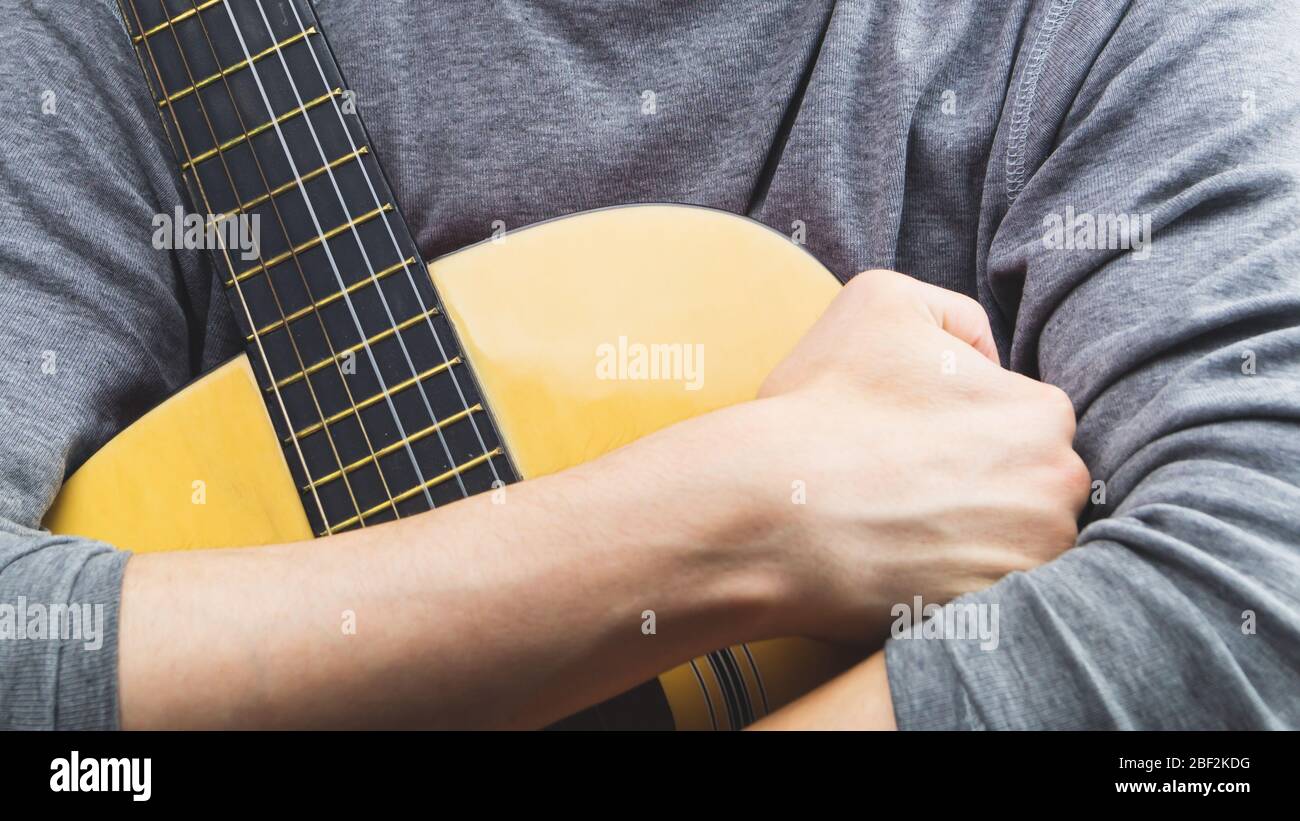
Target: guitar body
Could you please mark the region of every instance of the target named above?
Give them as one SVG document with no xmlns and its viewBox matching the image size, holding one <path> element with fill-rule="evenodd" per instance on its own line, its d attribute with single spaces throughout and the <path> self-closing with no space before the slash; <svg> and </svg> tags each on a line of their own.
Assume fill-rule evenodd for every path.
<svg viewBox="0 0 1300 821">
<path fill-rule="evenodd" d="M 753 398 L 764 378 L 820 315 L 839 289 L 836 278 L 791 240 L 755 222 L 721 211 L 689 206 L 641 205 L 593 211 L 537 224 L 439 258 L 428 266 L 520 477 L 528 480 L 589 460 L 679 420 Z M 93 537 L 137 552 L 266 544 L 309 539 L 313 536 L 249 361 L 243 354 L 186 387 L 115 438 L 69 478 L 45 521 L 51 531 Z M 852 655 L 807 641 L 782 639 L 735 647 L 685 664 L 659 677 L 665 715 L 636 717 L 631 724 L 696 729 L 734 729 L 788 702 L 855 661 Z M 657 350 L 662 368 L 640 357 Z"/>
</svg>

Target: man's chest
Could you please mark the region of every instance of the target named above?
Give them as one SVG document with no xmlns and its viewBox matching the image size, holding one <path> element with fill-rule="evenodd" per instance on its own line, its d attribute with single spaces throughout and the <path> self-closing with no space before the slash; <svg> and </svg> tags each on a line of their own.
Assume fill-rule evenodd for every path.
<svg viewBox="0 0 1300 821">
<path fill-rule="evenodd" d="M 402 3 L 379 14 L 362 12 L 360 3 L 340 2 L 316 8 L 422 250 L 433 257 L 487 236 L 501 223 L 508 229 L 575 211 L 629 202 L 668 201 L 704 204 L 751 215 L 801 240 L 841 277 L 871 265 L 911 265 L 930 270 L 919 251 L 943 257 L 934 274 L 970 252 L 988 153 L 1003 105 L 1015 50 L 998 33 L 1025 12 L 1017 2 L 991 20 L 972 4 L 947 5 L 942 12 L 907 12 L 885 3 L 840 3 L 828 20 L 830 4 L 778 3 L 743 9 L 736 4 L 552 3 L 469 5 L 440 16 Z M 757 188 L 769 177 L 771 187 L 759 208 Z"/>
<path fill-rule="evenodd" d="M 431 259 L 488 237 L 561 215 L 631 202 L 684 202 L 748 214 L 805 246 L 842 280 L 870 267 L 890 268 L 974 296 L 980 204 L 1015 56 L 1014 36 L 1029 0 L 1003 8 L 990 20 L 971 2 L 936 12 L 910 11 L 876 3 L 774 4 L 740 10 L 735 4 L 607 3 L 585 8 L 573 3 L 467 5 L 441 15 L 414 4 L 389 4 L 378 14 L 362 3 L 343 0 L 315 7 L 421 254 Z"/>
</svg>

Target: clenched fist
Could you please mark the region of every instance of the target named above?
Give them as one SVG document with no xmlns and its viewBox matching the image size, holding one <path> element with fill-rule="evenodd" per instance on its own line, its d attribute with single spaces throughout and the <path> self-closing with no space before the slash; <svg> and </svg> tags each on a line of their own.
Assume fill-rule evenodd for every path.
<svg viewBox="0 0 1300 821">
<path fill-rule="evenodd" d="M 1076 416 L 1064 392 L 1000 367 L 985 314 L 975 301 L 890 271 L 866 271 L 851 281 L 790 355 L 771 373 L 756 400 L 690 421 L 664 433 L 685 447 L 707 441 L 711 452 L 720 453 L 718 480 L 742 487 L 746 537 L 735 546 L 737 561 L 754 561 L 771 568 L 783 602 L 777 622 L 779 632 L 861 642 L 883 640 L 891 606 L 918 595 L 937 603 L 989 585 L 1005 575 L 1047 562 L 1074 544 L 1077 518 L 1089 490 L 1089 473 L 1071 446 Z"/>
</svg>

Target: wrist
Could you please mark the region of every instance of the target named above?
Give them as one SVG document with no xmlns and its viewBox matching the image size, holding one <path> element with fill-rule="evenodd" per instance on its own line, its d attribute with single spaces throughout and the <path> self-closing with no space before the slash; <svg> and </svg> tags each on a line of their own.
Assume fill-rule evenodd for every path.
<svg viewBox="0 0 1300 821">
<path fill-rule="evenodd" d="M 788 635 L 787 616 L 797 588 L 790 570 L 788 541 L 778 535 L 789 523 L 771 488 L 761 488 L 744 462 L 753 445 L 732 448 L 738 430 L 749 430 L 749 403 L 692 419 L 656 433 L 571 472 L 575 480 L 600 488 L 601 503 L 624 532 L 635 534 L 633 550 L 652 563 L 645 571 L 656 583 L 668 586 L 665 599 L 687 599 L 677 605 L 688 609 L 696 623 L 716 623 L 726 634 L 718 645 Z"/>
</svg>

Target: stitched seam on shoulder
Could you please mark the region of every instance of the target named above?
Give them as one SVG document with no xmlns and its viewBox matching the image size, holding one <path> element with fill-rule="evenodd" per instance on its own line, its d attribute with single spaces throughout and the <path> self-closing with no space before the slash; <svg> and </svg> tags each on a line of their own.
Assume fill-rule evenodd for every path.
<svg viewBox="0 0 1300 821">
<path fill-rule="evenodd" d="M 1006 158 L 1006 186 L 1009 205 L 1014 202 L 1024 185 L 1026 156 L 1029 122 L 1032 115 L 1037 87 L 1047 55 L 1062 24 L 1074 7 L 1076 0 L 1053 0 L 1035 40 L 1018 88 L 1012 112 L 1012 119 Z"/>
</svg>

